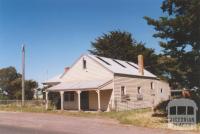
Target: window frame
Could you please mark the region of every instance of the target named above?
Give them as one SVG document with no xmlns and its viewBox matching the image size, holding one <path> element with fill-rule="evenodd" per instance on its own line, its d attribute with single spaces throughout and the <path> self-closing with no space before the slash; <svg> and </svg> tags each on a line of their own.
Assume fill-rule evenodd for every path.
<svg viewBox="0 0 200 134">
<path fill-rule="evenodd" d="M 121 85 L 120 88 L 120 92 L 121 96 L 125 96 L 126 94 L 126 86 Z M 123 90 L 124 94 L 122 94 L 122 87 L 124 87 L 123 89 L 124 91 Z"/>
<path fill-rule="evenodd" d="M 141 90 L 141 86 L 138 86 L 137 89 L 137 94 L 142 94 Z"/>
<path fill-rule="evenodd" d="M 160 91 L 161 95 L 163 92 L 163 88 L 161 88 Z"/>
<path fill-rule="evenodd" d="M 150 85 L 152 91 L 154 88 L 154 82 L 151 82 Z"/>
<path fill-rule="evenodd" d="M 137 88 L 137 101 L 143 101 L 144 97 L 143 99 L 142 88 L 143 87 L 139 86 Z"/>
<path fill-rule="evenodd" d="M 83 69 L 87 69 L 87 62 L 83 57 L 82 61 L 82 65 Z"/>
</svg>

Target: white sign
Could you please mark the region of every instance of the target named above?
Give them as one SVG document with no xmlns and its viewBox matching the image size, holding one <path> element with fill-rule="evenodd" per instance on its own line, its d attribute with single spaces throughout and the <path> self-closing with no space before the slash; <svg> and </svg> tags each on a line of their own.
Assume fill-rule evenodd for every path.
<svg viewBox="0 0 200 134">
<path fill-rule="evenodd" d="M 193 100 L 182 98 L 180 99 L 175 99 L 170 101 L 167 106 L 168 116 L 168 127 L 172 129 L 179 130 L 191 130 L 196 129 L 196 122 L 197 124 L 196 118 L 196 114 L 198 109 L 196 104 Z"/>
</svg>

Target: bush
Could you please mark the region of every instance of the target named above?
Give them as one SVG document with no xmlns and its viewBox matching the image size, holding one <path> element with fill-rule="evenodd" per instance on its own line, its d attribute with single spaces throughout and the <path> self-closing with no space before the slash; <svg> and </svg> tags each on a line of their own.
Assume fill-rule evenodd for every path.
<svg viewBox="0 0 200 134">
<path fill-rule="evenodd" d="M 49 95 L 49 100 L 51 100 L 51 105 L 55 107 L 56 109 L 60 109 L 61 107 L 61 101 L 59 92 L 50 92 Z"/>
<path fill-rule="evenodd" d="M 167 104 L 168 104 L 170 100 L 166 100 L 168 101 L 163 101 L 158 104 L 154 109 L 154 113 L 153 116 L 156 117 L 154 116 L 159 117 L 166 117 L 167 115 L 167 111 L 166 110 Z"/>
</svg>

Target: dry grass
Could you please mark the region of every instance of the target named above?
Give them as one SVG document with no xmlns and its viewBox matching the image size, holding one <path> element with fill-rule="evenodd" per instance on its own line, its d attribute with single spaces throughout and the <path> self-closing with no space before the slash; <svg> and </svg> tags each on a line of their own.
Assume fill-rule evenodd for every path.
<svg viewBox="0 0 200 134">
<path fill-rule="evenodd" d="M 25 106 L 23 107 L 15 105 L 9 104 L 11 105 L 0 105 L 0 110 L 3 111 L 7 111 L 22 112 L 40 112 L 38 113 L 42 112 L 46 112 L 45 108 L 40 106 Z"/>
<path fill-rule="evenodd" d="M 130 124 L 138 126 L 146 127 L 157 128 L 166 128 L 167 126 L 166 119 L 162 117 L 163 118 L 159 117 L 152 117 L 152 111 L 149 109 L 141 109 L 139 110 L 135 110 L 123 112 L 115 112 L 103 113 L 103 115 L 114 119 L 117 119 L 120 123 L 125 124 Z"/>
</svg>

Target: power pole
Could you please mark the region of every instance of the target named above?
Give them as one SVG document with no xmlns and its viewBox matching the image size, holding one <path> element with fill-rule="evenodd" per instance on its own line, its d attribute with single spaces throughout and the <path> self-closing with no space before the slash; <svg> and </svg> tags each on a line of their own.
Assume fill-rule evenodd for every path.
<svg viewBox="0 0 200 134">
<path fill-rule="evenodd" d="M 24 106 L 24 100 L 25 96 L 24 98 L 25 94 L 25 45 L 23 45 L 22 48 L 22 106 Z"/>
</svg>

